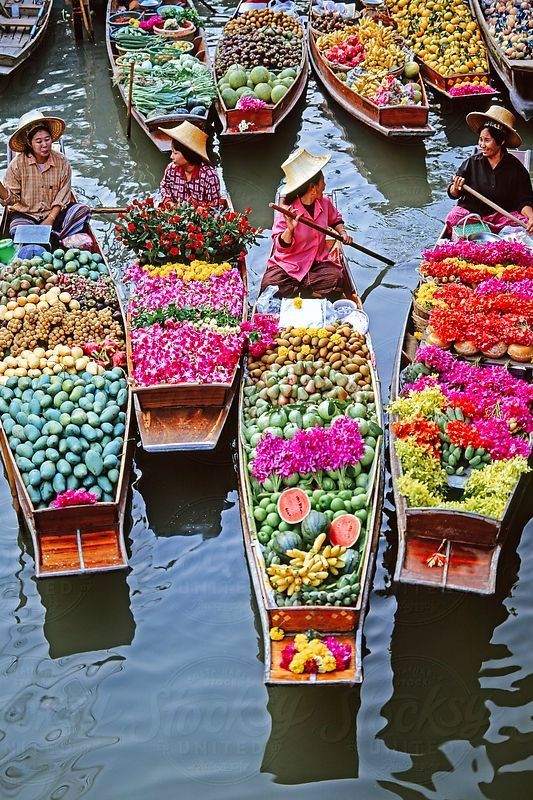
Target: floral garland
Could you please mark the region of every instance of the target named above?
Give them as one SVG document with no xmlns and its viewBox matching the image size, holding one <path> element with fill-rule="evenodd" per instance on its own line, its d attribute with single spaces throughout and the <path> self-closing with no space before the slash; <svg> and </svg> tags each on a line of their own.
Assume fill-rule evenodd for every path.
<svg viewBox="0 0 533 800">
<path fill-rule="evenodd" d="M 306 673 L 311 674 L 322 674 L 335 671 L 343 671 L 347 669 L 350 663 L 353 648 L 348 644 L 343 644 L 333 636 L 327 636 L 324 640 L 318 639 L 312 631 L 306 634 L 297 634 L 292 643 L 283 648 L 280 664 L 282 668 L 296 674 Z"/>
<path fill-rule="evenodd" d="M 445 242 L 431 249 L 422 250 L 422 257 L 431 264 L 451 258 L 461 259 L 476 264 L 481 264 L 495 266 L 515 265 L 525 267 L 533 267 L 533 250 L 525 244 L 502 240 L 493 242 L 477 243 L 463 240 L 456 242 Z"/>
<path fill-rule="evenodd" d="M 241 324 L 241 331 L 247 335 L 248 339 L 248 351 L 252 357 L 257 358 L 261 356 L 269 349 L 275 347 L 277 337 L 279 330 L 277 322 L 268 315 L 255 313 L 250 322 L 245 322 Z"/>
<path fill-rule="evenodd" d="M 220 276 L 234 268 L 229 262 L 216 263 L 212 263 L 200 260 L 193 260 L 191 264 L 175 263 L 170 262 L 161 266 L 149 265 L 151 264 L 144 265 L 143 269 L 152 277 L 166 278 L 172 276 L 180 279 L 185 283 L 189 281 L 206 281 L 212 276 Z"/>
<path fill-rule="evenodd" d="M 251 470 L 251 475 L 263 484 L 268 477 L 278 483 L 279 479 L 295 473 L 306 474 L 315 474 L 319 483 L 322 471 L 337 471 L 341 480 L 343 470 L 348 466 L 357 464 L 363 455 L 365 446 L 356 420 L 346 417 L 338 417 L 327 430 L 321 427 L 299 430 L 292 439 L 286 440 L 273 435 L 269 432 L 263 434 L 256 448 Z"/>
</svg>

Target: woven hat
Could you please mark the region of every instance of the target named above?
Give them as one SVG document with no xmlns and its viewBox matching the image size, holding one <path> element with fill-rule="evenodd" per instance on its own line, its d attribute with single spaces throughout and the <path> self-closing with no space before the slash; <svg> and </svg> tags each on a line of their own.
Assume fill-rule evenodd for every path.
<svg viewBox="0 0 533 800">
<path fill-rule="evenodd" d="M 486 113 L 478 112 L 472 112 L 466 115 L 466 120 L 468 125 L 475 133 L 479 133 L 482 128 L 489 123 L 493 127 L 500 129 L 506 133 L 506 146 L 513 148 L 519 147 L 522 141 L 515 129 L 516 119 L 514 115 L 502 106 L 492 105 Z"/>
<path fill-rule="evenodd" d="M 186 121 L 170 129 L 160 127 L 159 130 L 165 133 L 173 139 L 198 155 L 207 163 L 210 163 L 206 150 L 206 146 L 208 139 L 208 135 L 190 122 Z"/>
<path fill-rule="evenodd" d="M 15 152 L 24 152 L 28 143 L 27 136 L 31 129 L 36 127 L 40 124 L 44 124 L 49 128 L 53 141 L 58 141 L 63 134 L 66 126 L 64 120 L 56 117 L 49 117 L 44 115 L 39 111 L 33 110 L 24 114 L 19 120 L 17 129 L 10 139 L 9 144 L 10 149 Z"/>
<path fill-rule="evenodd" d="M 281 167 L 285 175 L 285 181 L 280 191 L 283 196 L 290 194 L 296 191 L 308 181 L 319 173 L 329 161 L 331 156 L 327 155 L 321 156 L 315 156 L 311 154 L 303 148 L 298 148 L 286 161 L 282 163 Z"/>
</svg>

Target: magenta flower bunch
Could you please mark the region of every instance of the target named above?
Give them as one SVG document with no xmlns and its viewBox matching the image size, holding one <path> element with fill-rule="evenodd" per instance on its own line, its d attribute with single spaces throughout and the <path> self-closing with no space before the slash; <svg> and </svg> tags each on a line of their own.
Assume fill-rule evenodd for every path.
<svg viewBox="0 0 533 800">
<path fill-rule="evenodd" d="M 363 454 L 365 446 L 356 420 L 346 417 L 338 417 L 328 429 L 317 427 L 299 430 L 293 438 L 289 440 L 274 436 L 270 432 L 264 433 L 256 447 L 251 469 L 252 475 L 261 483 L 271 476 L 282 478 L 297 473 L 304 475 L 311 473 L 317 475 L 317 483 L 323 471 L 338 472 L 349 466 L 357 465 Z"/>
<path fill-rule="evenodd" d="M 325 644 L 335 658 L 337 670 L 344 670 L 348 668 L 350 661 L 352 652 L 352 648 L 350 644 L 342 644 L 339 640 L 332 636 L 327 636 L 324 640 Z"/>
<path fill-rule="evenodd" d="M 279 330 L 277 322 L 273 318 L 266 314 L 261 314 L 255 313 L 251 321 L 242 323 L 241 327 L 241 331 L 247 335 L 248 343 L 248 351 L 252 357 L 257 358 L 264 354 L 268 349 L 276 346 L 276 340 Z"/>
<path fill-rule="evenodd" d="M 182 323 L 170 318 L 164 325 L 154 324 L 144 328 L 137 328 L 131 330 L 132 353 L 134 366 L 133 377 L 137 383 L 146 386 L 164 383 L 227 383 L 231 381 L 243 347 L 243 334 L 239 333 L 226 334 L 212 329 L 207 325 L 199 328 L 187 323 Z"/>
<path fill-rule="evenodd" d="M 240 110 L 247 111 L 254 111 L 262 109 L 267 107 L 267 103 L 257 98 L 250 95 L 245 95 L 240 97 L 237 103 L 236 108 Z"/>
<path fill-rule="evenodd" d="M 481 84 L 466 83 L 454 86 L 449 89 L 449 94 L 454 97 L 461 96 L 466 96 L 478 94 L 491 94 L 495 91 L 490 86 Z"/>
<path fill-rule="evenodd" d="M 184 281 L 172 275 L 167 277 L 151 276 L 137 265 L 133 265 L 127 272 L 127 279 L 135 284 L 128 307 L 130 313 L 133 318 L 142 311 L 152 311 L 174 304 L 177 308 L 192 307 L 209 307 L 217 311 L 225 311 L 234 316 L 242 317 L 245 290 L 243 282 L 238 269 L 232 269 L 220 275 L 213 275 L 204 281 Z"/>
<path fill-rule="evenodd" d="M 479 284 L 475 289 L 475 293 L 479 295 L 487 295 L 510 294 L 522 300 L 528 301 L 533 299 L 533 279 L 525 279 L 513 282 L 506 281 L 499 278 L 491 278 Z"/>
<path fill-rule="evenodd" d="M 75 505 L 94 504 L 97 502 L 97 498 L 94 493 L 80 489 L 70 489 L 58 494 L 54 500 L 50 504 L 50 508 L 59 509 Z"/>
<path fill-rule="evenodd" d="M 423 258 L 432 263 L 441 261 L 450 258 L 459 258 L 476 264 L 497 265 L 512 264 L 525 267 L 533 267 L 533 249 L 521 243 L 504 241 L 505 240 L 482 243 L 477 243 L 464 240 L 460 240 L 456 242 L 447 242 L 422 252 Z"/>
</svg>

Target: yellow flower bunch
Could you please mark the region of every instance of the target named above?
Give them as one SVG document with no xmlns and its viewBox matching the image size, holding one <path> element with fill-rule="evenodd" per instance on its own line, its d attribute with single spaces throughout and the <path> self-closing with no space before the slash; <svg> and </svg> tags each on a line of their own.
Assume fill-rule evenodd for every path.
<svg viewBox="0 0 533 800">
<path fill-rule="evenodd" d="M 303 303 L 302 297 L 298 296 L 294 299 L 293 304 L 298 309 L 302 307 Z"/>
<path fill-rule="evenodd" d="M 307 355 L 310 353 L 311 349 L 309 345 L 302 345 L 300 349 L 301 354 L 303 355 Z"/>
<path fill-rule="evenodd" d="M 280 346 L 277 352 L 279 357 L 285 357 L 287 356 L 289 352 L 289 348 L 285 346 Z"/>
<path fill-rule="evenodd" d="M 232 269 L 232 265 L 227 262 L 219 263 L 211 263 L 199 260 L 193 260 L 191 264 L 175 263 L 168 263 L 161 266 L 145 265 L 144 269 L 149 272 L 150 277 L 158 277 L 165 278 L 174 275 L 185 282 L 192 281 L 206 281 L 213 276 L 219 276 Z"/>
<path fill-rule="evenodd" d="M 330 342 L 333 344 L 340 344 L 342 341 L 342 337 L 337 333 L 333 333 L 330 337 Z"/>
<path fill-rule="evenodd" d="M 269 636 L 272 641 L 280 641 L 284 639 L 285 633 L 283 629 L 279 627 L 274 627 L 270 629 Z"/>
<path fill-rule="evenodd" d="M 315 638 L 308 642 L 306 634 L 299 634 L 295 636 L 294 641 L 296 652 L 289 666 L 290 671 L 296 674 L 300 674 L 304 672 L 306 662 L 312 659 L 316 659 L 319 673 L 333 672 L 336 668 L 336 662 L 334 656 L 325 644 L 320 640 Z"/>
<path fill-rule="evenodd" d="M 441 300 L 434 300 L 434 293 L 440 288 L 438 284 L 433 282 L 429 282 L 427 283 L 422 283 L 415 293 L 415 300 L 419 305 L 428 310 L 436 306 L 444 307 L 447 305 Z"/>
</svg>

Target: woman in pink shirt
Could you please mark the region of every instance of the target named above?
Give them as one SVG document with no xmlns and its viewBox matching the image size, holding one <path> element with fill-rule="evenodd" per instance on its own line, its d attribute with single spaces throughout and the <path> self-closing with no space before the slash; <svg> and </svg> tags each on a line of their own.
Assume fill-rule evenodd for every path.
<svg viewBox="0 0 533 800">
<path fill-rule="evenodd" d="M 298 222 L 302 218 L 309 218 L 323 227 L 333 227 L 347 244 L 351 239 L 345 232 L 342 217 L 328 197 L 324 196 L 325 183 L 322 169 L 329 160 L 330 156 L 316 157 L 301 148 L 281 165 L 287 179 L 281 190 L 284 197 L 282 203 L 297 215 L 297 219 L 293 220 L 278 212 L 275 216 L 272 233 L 273 247 L 261 285 L 261 292 L 267 286 L 278 285 L 280 297 L 292 297 L 300 295 L 314 297 L 322 297 L 340 295 L 342 291 L 342 268 L 327 242 L 324 234 Z"/>
</svg>

